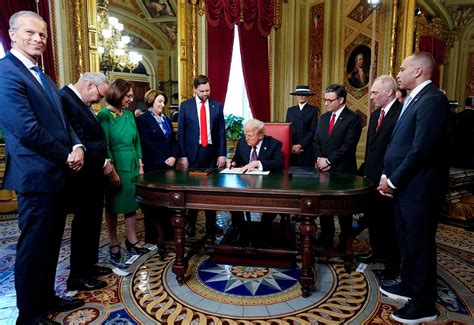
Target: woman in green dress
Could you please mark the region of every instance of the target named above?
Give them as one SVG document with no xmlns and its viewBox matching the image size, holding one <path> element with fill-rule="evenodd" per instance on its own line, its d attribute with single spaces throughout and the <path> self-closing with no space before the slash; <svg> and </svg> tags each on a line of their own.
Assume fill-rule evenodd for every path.
<svg viewBox="0 0 474 325">
<path fill-rule="evenodd" d="M 127 230 L 126 247 L 129 251 L 133 249 L 137 254 L 145 254 L 148 250 L 139 246 L 136 231 L 136 211 L 139 205 L 135 199 L 135 187 L 130 180 L 139 174 L 143 174 L 142 153 L 137 129 L 133 113 L 127 110 L 133 100 L 133 92 L 131 83 L 122 79 L 117 79 L 110 85 L 110 89 L 106 97 L 109 106 L 99 111 L 97 117 L 103 129 L 107 145 L 108 157 L 114 165 L 116 172 L 110 174 L 110 185 L 107 189 L 105 199 L 106 221 L 110 236 L 110 257 L 116 261 L 121 259 L 120 244 L 117 237 L 117 214 L 124 214 Z"/>
</svg>

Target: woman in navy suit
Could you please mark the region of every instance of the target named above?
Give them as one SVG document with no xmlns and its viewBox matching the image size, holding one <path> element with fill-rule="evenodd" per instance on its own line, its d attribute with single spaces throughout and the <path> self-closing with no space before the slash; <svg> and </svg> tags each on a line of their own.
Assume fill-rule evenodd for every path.
<svg viewBox="0 0 474 325">
<path fill-rule="evenodd" d="M 168 100 L 167 95 L 162 91 L 152 89 L 145 93 L 145 103 L 149 108 L 145 113 L 137 117 L 136 121 L 142 148 L 144 171 L 149 172 L 162 169 L 167 169 L 175 167 L 178 150 L 177 142 L 173 133 L 172 124 L 170 120 L 163 112 Z M 142 207 L 145 217 L 145 242 L 157 242 L 161 256 L 165 255 L 164 234 L 164 230 L 163 226 L 167 226 L 169 211 L 165 208 L 158 208 Z M 157 234 L 154 233 L 154 222 Z"/>
</svg>

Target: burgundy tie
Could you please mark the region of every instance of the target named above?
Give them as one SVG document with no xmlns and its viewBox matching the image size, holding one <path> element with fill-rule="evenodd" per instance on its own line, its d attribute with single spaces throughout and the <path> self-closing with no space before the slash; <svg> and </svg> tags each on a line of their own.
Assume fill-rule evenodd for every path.
<svg viewBox="0 0 474 325">
<path fill-rule="evenodd" d="M 250 162 L 258 160 L 258 154 L 257 156 L 256 146 L 254 146 L 251 153 Z"/>
<path fill-rule="evenodd" d="M 207 122 L 206 114 L 206 110 L 204 102 L 205 101 L 201 101 L 200 116 L 200 129 L 201 143 L 202 147 L 206 147 L 208 144 Z"/>
<path fill-rule="evenodd" d="M 383 117 L 384 119 L 384 115 L 385 113 L 383 108 L 382 108 L 379 116 L 376 128 L 376 130 L 377 132 L 380 127 L 382 123 Z"/>
<path fill-rule="evenodd" d="M 334 127 L 336 114 L 334 113 L 333 112 L 330 122 L 328 132 L 328 137 L 331 133 L 333 128 Z"/>
</svg>

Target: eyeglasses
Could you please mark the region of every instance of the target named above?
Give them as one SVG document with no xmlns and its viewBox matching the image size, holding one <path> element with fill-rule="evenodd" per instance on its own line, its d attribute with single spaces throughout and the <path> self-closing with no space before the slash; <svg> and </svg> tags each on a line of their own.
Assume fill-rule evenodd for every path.
<svg viewBox="0 0 474 325">
<path fill-rule="evenodd" d="M 102 99 L 106 96 L 103 96 L 100 92 L 99 88 L 98 88 L 97 84 L 94 83 L 95 86 L 98 93 L 100 99 Z"/>
<path fill-rule="evenodd" d="M 132 94 L 128 94 L 124 96 L 126 97 L 133 100 L 134 99 L 134 95 Z"/>
<path fill-rule="evenodd" d="M 338 96 L 337 98 L 331 99 L 325 98 L 324 101 L 327 102 L 332 103 L 338 99 L 340 98 Z"/>
</svg>

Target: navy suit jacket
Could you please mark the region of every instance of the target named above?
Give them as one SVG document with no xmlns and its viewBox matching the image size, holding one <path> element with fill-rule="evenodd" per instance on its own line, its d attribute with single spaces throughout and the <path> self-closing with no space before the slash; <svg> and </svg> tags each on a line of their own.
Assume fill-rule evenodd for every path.
<svg viewBox="0 0 474 325">
<path fill-rule="evenodd" d="M 446 173 L 446 163 L 443 158 L 446 152 L 446 135 L 449 110 L 447 97 L 431 83 L 423 88 L 411 101 L 395 126 L 384 159 L 384 172 L 392 183 L 397 189 L 397 194 L 400 199 L 425 200 L 438 200 L 445 189 Z"/>
<path fill-rule="evenodd" d="M 165 160 L 171 157 L 177 158 L 178 152 L 178 145 L 174 134 L 171 134 L 170 138 L 166 140 L 166 136 L 151 112 L 148 111 L 136 118 L 136 122 L 141 144 L 142 150 L 144 169 L 145 172 L 170 168 L 169 166 L 165 164 Z M 172 129 L 172 124 L 169 118 L 162 114 L 166 119 L 171 129 Z"/>
<path fill-rule="evenodd" d="M 329 125 L 332 112 L 328 112 L 322 115 L 318 124 L 318 127 L 315 133 L 314 142 L 315 162 L 318 157 L 325 157 L 330 161 L 331 165 L 330 172 L 335 172 L 353 174 L 357 174 L 356 149 L 362 130 L 362 125 L 360 116 L 356 113 L 352 111 L 346 106 L 342 111 L 337 120 L 333 128 L 330 136 L 328 136 Z"/>
<path fill-rule="evenodd" d="M 302 145 L 303 153 L 299 155 L 291 155 L 292 165 L 303 165 L 314 166 L 314 161 L 313 140 L 318 121 L 318 116 L 319 108 L 306 103 L 301 111 L 298 105 L 288 108 L 286 118 L 286 122 L 292 123 L 292 145 L 298 144 Z"/>
<path fill-rule="evenodd" d="M 178 139 L 180 154 L 181 157 L 187 157 L 190 163 L 194 161 L 197 155 L 200 133 L 198 116 L 195 97 L 187 100 L 180 105 L 178 125 Z M 226 156 L 226 148 L 225 125 L 223 110 L 223 106 L 220 102 L 210 99 L 209 100 L 210 124 L 212 143 L 218 156 Z"/>
<path fill-rule="evenodd" d="M 270 136 L 265 136 L 258 154 L 258 159 L 261 163 L 264 171 L 281 171 L 283 168 L 283 157 L 281 149 L 282 143 Z M 236 165 L 240 167 L 245 165 L 249 163 L 251 151 L 252 148 L 248 145 L 244 138 L 240 138 L 234 155 L 234 161 Z"/>
<path fill-rule="evenodd" d="M 383 118 L 380 128 L 376 130 L 377 125 L 381 110 L 381 108 L 376 109 L 371 115 L 370 120 L 370 124 L 367 133 L 365 159 L 364 176 L 370 179 L 377 184 L 378 184 L 383 171 L 383 162 L 386 149 L 390 141 L 392 133 L 401 111 L 401 105 L 399 101 L 395 100 L 387 114 Z"/>
<path fill-rule="evenodd" d="M 103 168 L 107 155 L 107 149 L 104 134 L 99 122 L 90 110 L 88 106 L 84 104 L 82 100 L 67 86 L 65 86 L 59 91 L 64 111 L 67 117 L 69 122 L 79 138 L 82 144 L 87 148 L 87 152 L 84 157 L 84 167 L 76 174 L 81 175 L 103 175 Z"/>
<path fill-rule="evenodd" d="M 0 126 L 3 130 L 6 144 L 6 169 L 4 179 L 4 187 L 15 190 L 21 193 L 30 193 L 53 192 L 63 190 L 65 183 L 65 175 L 68 170 L 66 162 L 73 145 L 81 143 L 73 130 L 64 120 L 59 110 L 41 85 L 23 63 L 9 52 L 0 62 L 0 114 Z M 46 77 L 49 85 L 58 103 L 61 103 L 54 83 L 47 75 Z"/>
</svg>

